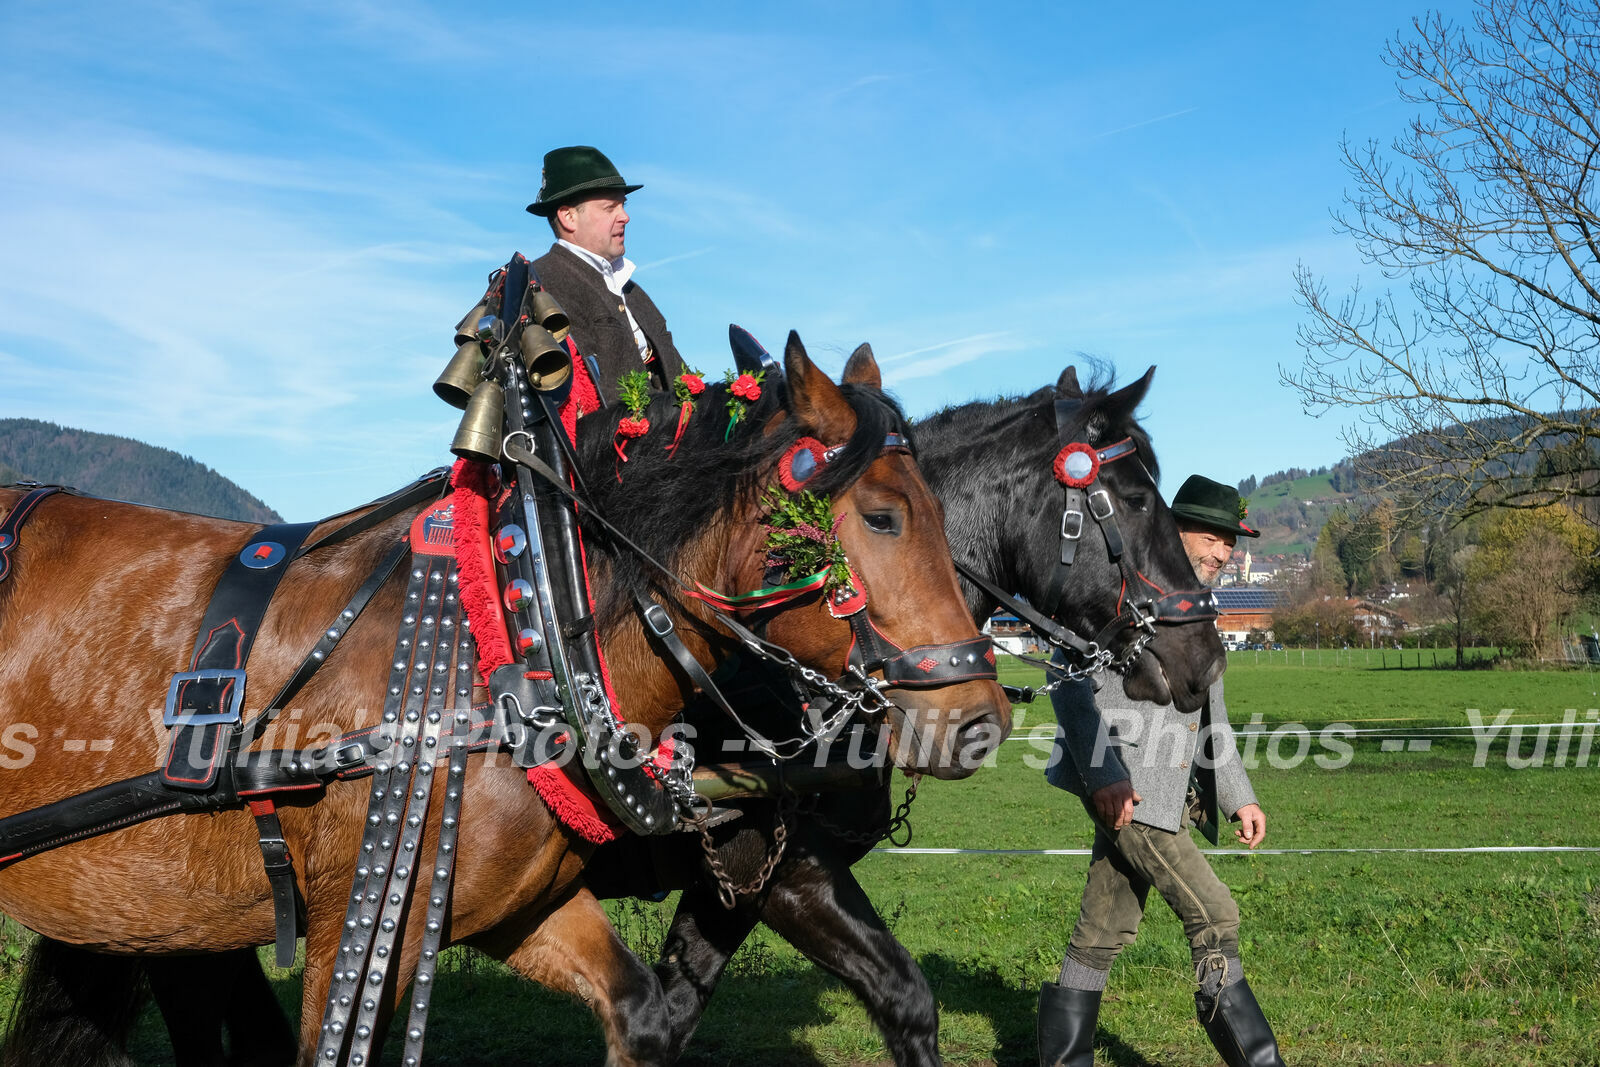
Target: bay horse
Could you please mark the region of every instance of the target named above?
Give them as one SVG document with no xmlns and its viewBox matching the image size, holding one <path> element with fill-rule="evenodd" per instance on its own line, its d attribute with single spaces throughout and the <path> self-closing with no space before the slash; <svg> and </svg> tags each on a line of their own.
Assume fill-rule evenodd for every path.
<svg viewBox="0 0 1600 1067">
<path fill-rule="evenodd" d="M 937 1001 L 914 959 L 890 932 L 850 870 L 890 823 L 891 799 L 887 784 L 873 791 L 836 792 L 815 797 L 814 818 L 796 817 L 789 827 L 786 850 L 763 890 L 725 907 L 712 873 L 694 841 L 651 842 L 629 837 L 601 846 L 587 871 L 588 884 L 599 896 L 651 896 L 669 888 L 683 891 L 656 967 L 670 1006 L 674 1054 L 682 1054 L 731 956 L 760 921 L 846 984 L 863 1003 L 898 1067 L 939 1064 Z M 1098 473 L 1114 504 L 1128 570 L 1166 591 L 1199 589 L 1171 516 L 1156 486 L 1157 460 L 1135 416 L 1155 369 L 1121 389 L 1082 386 L 1070 365 L 1054 385 L 1026 397 L 968 404 L 938 412 L 915 425 L 919 462 L 944 507 L 946 532 L 954 558 L 1035 605 L 1046 604 L 1058 577 L 1063 488 L 1052 476 L 1052 462 L 1066 440 L 1102 447 L 1127 439 L 1134 443 L 1138 462 L 1107 462 Z M 1186 625 L 1161 625 L 1141 656 L 1128 665 L 1125 684 L 1130 696 L 1196 708 L 1226 663 L 1216 628 L 1204 617 Z M 1097 635 L 1122 611 L 1123 571 L 1091 526 L 1085 532 L 1054 618 L 1076 633 Z M 723 800 L 745 816 L 714 830 L 721 862 L 735 882 L 750 878 L 771 851 L 776 814 L 771 800 Z M 998 601 L 976 584 L 963 580 L 966 603 L 975 622 L 988 618 Z M 720 725 L 691 709 L 691 721 L 701 727 L 701 752 L 715 753 Z M 1059 400 L 1070 406 L 1072 423 L 1058 428 L 1053 417 Z M 1120 645 L 1136 639 L 1137 628 L 1116 635 Z"/>
<path fill-rule="evenodd" d="M 698 844 L 687 835 L 651 840 L 628 836 L 598 848 L 585 871 L 585 881 L 599 897 L 656 896 L 664 890 L 683 890 L 657 969 L 670 1005 L 672 1056 L 683 1053 L 730 957 L 761 921 L 845 983 L 860 997 L 899 1067 L 939 1064 L 937 1003 L 917 963 L 886 927 L 850 870 L 890 820 L 890 790 L 877 788 L 808 797 L 809 812 L 788 822 L 786 849 L 763 888 L 724 907 L 719 881 Z M 1139 465 L 1112 463 L 1101 474 L 1115 504 L 1130 567 L 1170 589 L 1193 589 L 1196 583 L 1167 508 L 1156 490 L 1157 460 L 1134 414 L 1149 387 L 1153 370 L 1124 388 L 1079 384 L 1075 368 L 1067 367 L 1054 386 L 1022 398 L 967 404 L 934 414 L 915 427 L 919 462 L 943 503 L 946 533 L 955 556 L 1002 587 L 1043 605 L 1057 572 L 1061 488 L 1050 473 L 1063 438 L 1103 446 L 1126 438 L 1136 443 Z M 1213 626 L 1161 626 L 1126 683 L 1158 698 L 1193 704 L 1222 668 L 1222 648 Z M 1102 540 L 1091 539 L 1078 553 L 1055 619 L 1078 633 L 1099 633 L 1120 611 L 1121 573 Z M 752 798 L 721 801 L 743 817 L 713 830 L 719 860 L 730 880 L 749 883 L 772 853 L 776 804 Z M 241 1016 L 233 1028 L 270 1025 L 280 1015 L 253 954 L 213 972 L 212 982 L 232 983 L 236 993 L 226 1008 Z M 687 711 L 705 757 L 714 757 L 722 743 L 744 739 L 697 703 Z M 972 619 L 986 619 L 998 602 L 973 582 L 962 582 Z M 744 710 L 761 729 L 776 728 L 787 711 L 755 705 Z M 846 377 L 865 375 L 870 349 L 862 346 L 847 365 Z M 1051 417 L 1058 400 L 1072 404 L 1074 423 L 1058 428 Z M 207 1021 L 167 1011 L 175 1035 Z M 188 982 L 195 982 L 197 962 L 186 962 Z"/>
<path fill-rule="evenodd" d="M 978 636 L 963 604 L 934 499 L 908 455 L 881 447 L 900 413 L 876 388 L 876 364 L 862 364 L 838 386 L 816 369 L 793 333 L 785 350 L 785 382 L 768 384 L 741 432 L 724 431 L 727 387 L 710 387 L 671 455 L 664 450 L 674 422 L 658 400 L 653 432 L 635 440 L 623 487 L 612 437 L 625 411 L 615 409 L 580 420 L 579 462 L 600 511 L 685 579 L 723 590 L 764 585 L 760 491 L 774 479 L 777 463 L 802 436 L 838 446 L 810 489 L 831 495 L 839 542 L 868 593 L 871 625 L 899 647 L 952 644 Z M 62 494 L 37 509 L 0 591 L 0 737 L 29 742 L 30 758 L 0 792 L 0 818 L 153 768 L 161 746 L 149 712 L 184 666 L 210 589 L 255 527 Z M 651 1064 L 670 1058 L 671 1028 L 658 979 L 621 944 L 582 875 L 593 845 L 559 823 L 516 766 L 474 754 L 467 777 L 446 943 L 471 943 L 525 976 L 585 1001 L 602 1023 L 611 1065 Z M 0 870 L 0 908 L 49 940 L 125 956 L 234 952 L 272 940 L 274 911 L 247 813 L 230 811 L 155 819 L 27 858 Z M 306 906 L 306 958 L 298 1062 L 308 1065 L 317 1047 L 322 1000 L 332 975 L 367 799 L 361 782 L 334 782 L 319 796 L 281 804 L 282 823 Z M 598 600 L 596 620 L 624 713 L 654 742 L 693 693 L 691 681 L 656 656 L 624 590 L 645 587 L 672 593 L 634 557 L 596 535 L 587 542 Z M 408 514 L 292 566 L 262 625 L 246 705 L 288 675 L 352 590 L 407 529 Z M 1009 703 L 994 681 L 974 679 L 933 691 L 892 688 L 888 729 L 901 766 L 940 777 L 963 777 L 1010 731 Z M 331 736 L 376 723 L 402 603 L 402 583 L 390 580 L 297 699 L 297 720 Z M 817 671 L 842 675 L 854 637 L 815 596 L 770 614 L 765 636 Z M 739 646 L 701 603 L 672 595 L 668 602 L 690 651 L 716 664 Z M 50 1062 L 56 1036 L 23 1015 L 7 1046 L 17 1062 Z M 385 987 L 383 1026 L 416 969 L 418 948 L 409 939 Z M 71 970 L 103 970 L 105 958 L 67 952 L 44 980 L 65 986 Z M 431 812 L 423 843 L 438 836 L 437 812 Z M 97 740 L 88 747 L 62 743 L 73 733 Z M 19 494 L 0 489 L 0 507 L 13 507 Z M 420 926 L 421 894 L 405 919 Z"/>
</svg>

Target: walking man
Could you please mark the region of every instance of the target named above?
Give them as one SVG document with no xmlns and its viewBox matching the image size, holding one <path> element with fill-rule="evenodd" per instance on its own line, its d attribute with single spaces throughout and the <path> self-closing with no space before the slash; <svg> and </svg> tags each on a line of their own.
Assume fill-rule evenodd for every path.
<svg viewBox="0 0 1600 1067">
<path fill-rule="evenodd" d="M 1127 698 L 1118 675 L 1106 674 L 1098 694 L 1089 680 L 1067 682 L 1051 693 L 1059 728 L 1047 780 L 1081 798 L 1095 826 L 1089 875 L 1058 981 L 1042 985 L 1037 1012 L 1041 1067 L 1093 1067 L 1093 1045 L 1100 1000 L 1117 953 L 1134 941 L 1149 890 L 1154 887 L 1182 920 L 1197 975 L 1196 1009 L 1200 1023 L 1229 1067 L 1283 1067 L 1275 1039 L 1244 977 L 1239 957 L 1239 908 L 1187 831 L 1192 824 L 1216 844 L 1218 810 L 1237 822 L 1236 839 L 1253 850 L 1265 837 L 1266 821 L 1238 755 L 1226 712 L 1221 679 L 1211 687 L 1205 706 L 1192 713 Z M 1193 568 L 1203 584 L 1210 587 L 1230 558 L 1238 536 L 1260 536 L 1246 524 L 1244 503 L 1233 488 L 1195 474 L 1180 487 L 1171 507 Z"/>
<path fill-rule="evenodd" d="M 617 381 L 627 372 L 643 369 L 650 373 L 652 388 L 667 391 L 684 368 L 662 314 L 642 288 L 631 280 L 636 265 L 625 257 L 625 231 L 630 218 L 625 206 L 628 195 L 642 186 L 626 183 L 608 158 L 592 146 L 574 146 L 555 149 L 545 155 L 541 188 L 537 199 L 525 209 L 547 220 L 556 239 L 549 252 L 530 264 L 541 284 L 556 298 L 569 320 L 580 353 L 595 360 L 603 403 L 617 400 Z"/>
</svg>

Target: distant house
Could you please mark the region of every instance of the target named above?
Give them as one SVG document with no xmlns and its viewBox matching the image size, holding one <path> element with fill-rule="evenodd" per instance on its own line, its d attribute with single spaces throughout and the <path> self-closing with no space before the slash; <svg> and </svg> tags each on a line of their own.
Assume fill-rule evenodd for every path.
<svg viewBox="0 0 1600 1067">
<path fill-rule="evenodd" d="M 984 628 L 1000 649 L 1013 655 L 1036 654 L 1042 651 L 1042 645 L 1029 626 L 1015 615 L 1002 611 L 996 611 L 987 622 Z"/>
<path fill-rule="evenodd" d="M 1370 640 L 1387 638 L 1405 629 L 1407 624 L 1401 616 L 1391 608 L 1365 598 L 1348 598 L 1346 602 L 1352 610 L 1354 620 L 1359 627 L 1368 634 Z"/>
<path fill-rule="evenodd" d="M 1217 629 L 1225 644 L 1232 646 L 1245 644 L 1251 632 L 1259 631 L 1272 640 L 1273 613 L 1287 605 L 1287 596 L 1282 590 L 1266 589 L 1250 586 L 1233 586 L 1213 590 L 1218 610 Z"/>
</svg>

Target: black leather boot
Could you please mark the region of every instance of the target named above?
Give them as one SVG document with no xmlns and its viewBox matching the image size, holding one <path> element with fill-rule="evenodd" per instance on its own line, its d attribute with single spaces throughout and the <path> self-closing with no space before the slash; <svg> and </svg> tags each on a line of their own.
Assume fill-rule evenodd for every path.
<svg viewBox="0 0 1600 1067">
<path fill-rule="evenodd" d="M 1208 1036 L 1228 1067 L 1284 1067 L 1273 1033 L 1246 981 L 1242 980 L 1222 988 L 1214 998 L 1202 992 L 1195 993 L 1197 1016 Z"/>
<path fill-rule="evenodd" d="M 1037 1028 L 1041 1067 L 1093 1067 L 1093 1044 L 1102 992 L 1072 989 L 1048 982 L 1041 985 L 1038 1007 Z"/>
</svg>

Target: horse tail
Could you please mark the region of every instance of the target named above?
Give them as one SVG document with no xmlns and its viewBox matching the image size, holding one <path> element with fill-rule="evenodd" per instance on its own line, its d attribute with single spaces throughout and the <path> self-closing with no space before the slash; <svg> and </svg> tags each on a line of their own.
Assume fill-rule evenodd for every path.
<svg viewBox="0 0 1600 1067">
<path fill-rule="evenodd" d="M 145 996 L 141 965 L 137 959 L 99 954 L 41 936 L 29 953 L 27 967 L 16 994 L 0 1054 L 0 1067 L 39 1067 L 46 1064 L 71 1064 L 80 1067 L 132 1067 L 126 1052 L 127 1040 Z"/>
</svg>

